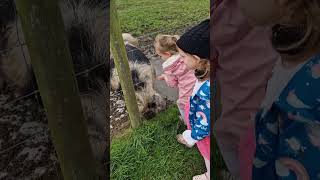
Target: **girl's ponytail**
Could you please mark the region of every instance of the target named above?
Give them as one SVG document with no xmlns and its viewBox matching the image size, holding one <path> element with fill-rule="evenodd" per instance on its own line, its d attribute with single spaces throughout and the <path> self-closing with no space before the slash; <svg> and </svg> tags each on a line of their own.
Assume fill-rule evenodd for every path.
<svg viewBox="0 0 320 180">
<path fill-rule="evenodd" d="M 195 75 L 197 79 L 201 81 L 209 78 L 210 74 L 210 62 L 208 60 L 202 59 L 201 59 L 197 68 L 195 71 Z"/>
<path fill-rule="evenodd" d="M 173 39 L 176 43 L 177 40 L 179 40 L 180 36 L 178 35 L 174 35 L 171 37 L 175 38 Z"/>
<path fill-rule="evenodd" d="M 277 25 L 273 27 L 273 31 L 272 42 L 275 49 L 279 52 L 284 54 L 293 55 L 297 54 L 301 52 L 319 45 L 320 43 L 320 0 L 313 0 L 309 1 L 301 0 L 294 0 L 287 3 L 288 9 L 291 9 L 291 13 L 288 15 L 292 18 L 290 20 L 292 24 Z"/>
<path fill-rule="evenodd" d="M 155 48 L 156 48 L 161 52 L 169 52 L 173 54 L 179 53 L 178 52 L 178 51 L 176 43 L 180 36 L 176 35 L 166 35 L 160 34 L 156 36 L 154 44 Z"/>
</svg>

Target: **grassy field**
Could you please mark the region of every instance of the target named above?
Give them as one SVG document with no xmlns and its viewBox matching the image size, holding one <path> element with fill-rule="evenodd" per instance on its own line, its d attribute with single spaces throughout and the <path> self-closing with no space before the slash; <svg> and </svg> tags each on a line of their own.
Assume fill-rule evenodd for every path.
<svg viewBox="0 0 320 180">
<path fill-rule="evenodd" d="M 147 180 L 190 179 L 195 175 L 205 173 L 204 161 L 196 147 L 189 149 L 178 143 L 175 138 L 176 134 L 182 132 L 185 127 L 178 125 L 178 111 L 175 107 L 171 107 L 164 112 L 157 115 L 155 118 L 144 123 L 142 127 L 136 130 L 130 130 L 118 137 L 112 138 L 111 149 L 111 179 L 116 180 L 124 180 L 129 179 L 138 180 Z M 154 0 L 117 0 L 118 12 L 122 29 L 122 31 L 131 33 L 135 36 L 139 36 L 160 31 L 166 32 L 170 29 L 179 29 L 186 25 L 201 21 L 209 16 L 209 0 L 170 0 L 166 1 Z"/>
<path fill-rule="evenodd" d="M 169 0 L 165 1 L 161 0 L 117 0 L 118 12 L 122 29 L 123 32 L 127 32 L 131 33 L 136 36 L 139 36 L 144 34 L 161 30 L 170 29 L 180 27 L 193 22 L 197 22 L 206 18 L 209 17 L 209 0 Z"/>
<path fill-rule="evenodd" d="M 155 179 L 159 180 L 178 179 L 192 179 L 192 176 L 205 172 L 204 162 L 196 147 L 190 149 L 178 143 L 175 138 L 177 131 L 183 131 L 184 127 L 182 126 L 178 129 L 178 110 L 174 107 L 170 108 L 153 119 L 147 122 L 140 128 L 134 131 L 130 131 L 120 137 L 113 139 L 111 145 L 111 179 L 118 180 L 132 179 L 147 180 Z"/>
</svg>

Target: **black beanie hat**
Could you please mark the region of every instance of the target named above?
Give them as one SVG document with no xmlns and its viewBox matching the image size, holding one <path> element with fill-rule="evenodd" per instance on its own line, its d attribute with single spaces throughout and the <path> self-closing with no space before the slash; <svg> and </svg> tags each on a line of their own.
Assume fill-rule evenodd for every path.
<svg viewBox="0 0 320 180">
<path fill-rule="evenodd" d="M 209 29 L 210 31 L 210 24 L 209 26 L 210 20 L 206 19 L 199 24 L 193 27 L 182 35 L 176 43 L 179 48 L 185 52 L 189 54 L 196 55 L 201 58 L 209 60 L 210 58 L 210 34 Z"/>
</svg>

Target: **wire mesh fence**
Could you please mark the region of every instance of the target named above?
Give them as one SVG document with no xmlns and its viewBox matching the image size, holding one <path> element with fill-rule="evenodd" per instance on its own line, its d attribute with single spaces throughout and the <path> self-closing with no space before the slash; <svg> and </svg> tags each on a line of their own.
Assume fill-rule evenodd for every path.
<svg viewBox="0 0 320 180">
<path fill-rule="evenodd" d="M 46 115 L 38 89 L 36 79 L 34 76 L 27 47 L 22 30 L 18 13 L 15 6 L 14 1 L 2 1 L 0 4 L 0 11 L 6 15 L 0 18 L 0 160 L 0 179 L 63 179 L 57 156 L 52 141 Z M 97 161 L 104 165 L 103 169 L 106 169 L 108 130 L 108 126 L 107 115 L 109 110 L 108 99 L 108 63 L 107 59 L 109 56 L 107 23 L 103 22 L 108 18 L 108 13 L 105 5 L 99 3 L 95 4 L 91 4 L 86 1 L 72 1 L 66 0 L 59 3 L 65 25 L 65 30 L 72 59 L 83 110 L 87 123 L 90 142 Z"/>
</svg>

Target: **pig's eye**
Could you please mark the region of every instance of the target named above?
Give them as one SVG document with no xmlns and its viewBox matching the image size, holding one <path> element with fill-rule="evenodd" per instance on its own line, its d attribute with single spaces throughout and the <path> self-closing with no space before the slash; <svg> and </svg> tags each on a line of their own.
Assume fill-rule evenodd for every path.
<svg viewBox="0 0 320 180">
<path fill-rule="evenodd" d="M 156 107 L 156 103 L 152 102 L 150 105 L 150 108 L 155 108 Z"/>
<path fill-rule="evenodd" d="M 146 86 L 145 85 L 145 83 L 144 82 L 141 82 L 137 83 L 137 86 L 142 87 Z"/>
</svg>

